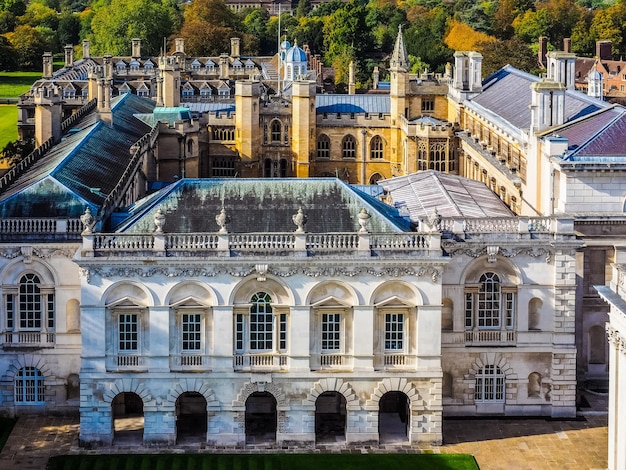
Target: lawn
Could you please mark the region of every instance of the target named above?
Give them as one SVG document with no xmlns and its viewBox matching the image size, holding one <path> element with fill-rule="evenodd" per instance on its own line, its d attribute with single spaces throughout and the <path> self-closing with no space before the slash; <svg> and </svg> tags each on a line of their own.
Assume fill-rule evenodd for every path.
<svg viewBox="0 0 626 470">
<path fill-rule="evenodd" d="M 17 98 L 22 94 L 29 90 L 30 86 L 38 79 L 42 77 L 40 72 L 0 72 L 0 99 L 5 98 Z"/>
<path fill-rule="evenodd" d="M 0 451 L 1 451 L 7 440 L 15 424 L 16 420 L 7 418 L 0 418 Z"/>
<path fill-rule="evenodd" d="M 7 143 L 11 141 L 17 140 L 18 136 L 17 127 L 17 105 L 0 105 L 0 150 L 2 150 Z"/>
<path fill-rule="evenodd" d="M 304 470 L 372 470 L 400 468 L 410 468 L 422 470 L 479 470 L 473 456 L 462 454 L 160 454 L 156 455 L 148 454 L 117 455 L 73 455 L 52 457 L 48 463 L 47 470 L 289 470 L 293 469 Z"/>
</svg>

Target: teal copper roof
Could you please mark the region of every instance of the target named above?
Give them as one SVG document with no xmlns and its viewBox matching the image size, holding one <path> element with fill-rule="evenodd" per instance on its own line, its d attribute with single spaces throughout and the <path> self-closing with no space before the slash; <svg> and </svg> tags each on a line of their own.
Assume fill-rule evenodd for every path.
<svg viewBox="0 0 626 470">
<path fill-rule="evenodd" d="M 370 214 L 370 232 L 396 232 L 408 230 L 408 222 L 398 217 L 396 210 L 334 178 L 295 179 L 184 179 L 169 186 L 128 208 L 129 217 L 114 230 L 121 232 L 140 233 L 153 231 L 156 211 L 161 208 L 165 213 L 166 220 L 165 231 L 180 233 L 215 232 L 219 230 L 214 217 L 224 208 L 231 221 L 227 228 L 230 233 L 291 232 L 296 229 L 291 217 L 301 208 L 308 219 L 304 231 L 312 233 L 341 232 L 356 232 L 359 228 L 357 215 L 364 207 Z"/>
<path fill-rule="evenodd" d="M 116 98 L 112 101 L 113 127 L 100 122 L 96 112 L 89 113 L 69 130 L 59 143 L 23 174 L 16 179 L 7 190 L 0 195 L 0 217 L 76 217 L 83 213 L 87 204 L 97 210 L 107 196 L 115 187 L 129 162 L 131 156 L 130 147 L 144 135 L 150 131 L 150 127 L 134 117 L 134 114 L 151 112 L 154 105 L 152 101 L 128 94 Z"/>
</svg>

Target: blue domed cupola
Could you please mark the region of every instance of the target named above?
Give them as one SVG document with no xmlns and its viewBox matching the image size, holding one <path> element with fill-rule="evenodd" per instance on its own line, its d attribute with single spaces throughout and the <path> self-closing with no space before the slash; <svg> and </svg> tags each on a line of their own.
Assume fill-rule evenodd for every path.
<svg viewBox="0 0 626 470">
<path fill-rule="evenodd" d="M 286 81 L 294 81 L 301 75 L 305 75 L 308 69 L 307 64 L 307 56 L 304 50 L 297 46 L 297 41 L 295 41 L 293 47 L 288 48 L 285 55 L 283 63 L 283 79 Z"/>
</svg>

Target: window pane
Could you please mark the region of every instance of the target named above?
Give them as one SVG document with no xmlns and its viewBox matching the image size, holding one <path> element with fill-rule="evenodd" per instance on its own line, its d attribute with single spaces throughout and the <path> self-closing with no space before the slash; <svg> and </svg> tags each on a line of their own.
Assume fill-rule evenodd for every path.
<svg viewBox="0 0 626 470">
<path fill-rule="evenodd" d="M 341 314 L 322 314 L 322 351 L 340 351 L 341 347 Z"/>
<path fill-rule="evenodd" d="M 396 351 L 404 349 L 404 314 L 385 314 L 385 350 L 391 350 Z"/>
<path fill-rule="evenodd" d="M 39 284 L 40 284 L 39 278 L 33 274 L 27 274 L 20 279 L 20 293 L 19 297 L 20 313 L 20 329 L 41 329 L 42 313 L 42 302 Z"/>
<path fill-rule="evenodd" d="M 201 351 L 201 314 L 183 314 L 181 319 L 182 333 L 182 351 Z"/>
<path fill-rule="evenodd" d="M 138 347 L 138 314 L 121 314 L 118 319 L 119 329 L 119 350 L 124 352 L 137 351 Z"/>
</svg>

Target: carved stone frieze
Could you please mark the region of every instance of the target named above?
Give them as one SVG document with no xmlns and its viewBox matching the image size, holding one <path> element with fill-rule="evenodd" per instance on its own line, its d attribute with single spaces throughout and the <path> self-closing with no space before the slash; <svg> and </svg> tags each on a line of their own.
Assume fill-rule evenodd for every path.
<svg viewBox="0 0 626 470">
<path fill-rule="evenodd" d="M 12 259 L 20 255 L 21 251 L 19 247 L 6 247 L 0 249 L 0 256 L 1 256 L 8 259 Z"/>
<path fill-rule="evenodd" d="M 465 246 L 457 242 L 449 241 L 443 241 L 442 248 L 451 256 L 458 256 L 465 255 L 474 258 L 488 256 L 493 259 L 495 256 L 492 252 L 494 248 L 498 248 L 497 255 L 507 258 L 517 257 L 518 256 L 545 257 L 547 264 L 552 261 L 554 250 L 541 247 L 522 247 L 518 248 L 500 247 L 494 247 L 482 245 L 474 246 Z"/>
<path fill-rule="evenodd" d="M 75 255 L 75 250 L 66 248 L 61 249 L 55 248 L 42 248 L 34 247 L 32 253 L 39 258 L 44 259 L 55 257 L 60 257 L 71 258 Z"/>
<path fill-rule="evenodd" d="M 419 267 L 405 266 L 366 266 L 300 265 L 276 266 L 255 264 L 248 266 L 223 266 L 194 268 L 190 267 L 128 267 L 124 266 L 104 267 L 81 267 L 81 275 L 86 277 L 88 284 L 93 276 L 98 276 L 104 278 L 124 278 L 162 276 L 172 278 L 213 277 L 219 274 L 226 274 L 239 278 L 255 274 L 259 280 L 269 274 L 284 278 L 300 274 L 309 277 L 352 277 L 362 274 L 378 277 L 393 277 L 412 276 L 419 277 L 430 276 L 433 282 L 438 282 L 442 275 L 443 268 L 438 266 L 423 266 Z"/>
</svg>

